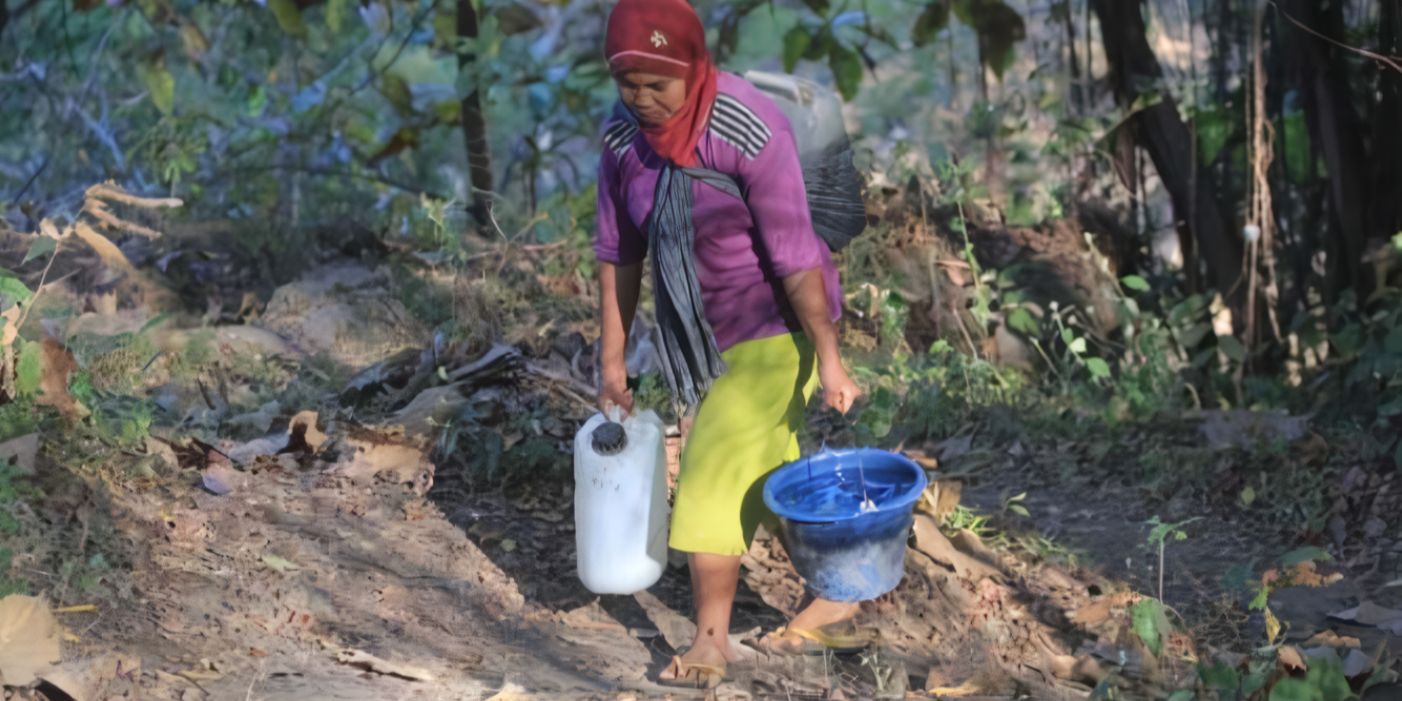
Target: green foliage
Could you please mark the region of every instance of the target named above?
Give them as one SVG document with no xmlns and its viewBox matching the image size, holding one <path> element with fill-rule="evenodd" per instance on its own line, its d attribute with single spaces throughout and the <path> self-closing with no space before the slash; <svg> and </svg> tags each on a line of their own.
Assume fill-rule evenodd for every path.
<svg viewBox="0 0 1402 701">
<path fill-rule="evenodd" d="M 1159 516 L 1153 516 L 1147 524 L 1152 527 L 1146 541 L 1152 545 L 1158 547 L 1162 546 L 1169 540 L 1181 542 L 1187 539 L 1187 534 L 1183 526 L 1201 519 L 1201 517 L 1194 517 L 1175 523 L 1167 523 L 1160 521 Z"/>
<path fill-rule="evenodd" d="M 894 444 L 903 440 L 951 435 L 974 409 L 1007 405 L 1020 401 L 1026 380 L 1014 369 L 1001 368 L 984 360 L 958 352 L 946 341 L 937 341 L 926 354 L 914 355 L 897 354 L 881 364 L 857 365 L 852 369 L 854 377 L 868 392 L 869 397 L 857 423 L 857 440 L 866 444 Z"/>
<path fill-rule="evenodd" d="M 31 244 L 21 264 L 24 265 L 36 259 L 49 256 L 54 253 L 57 245 L 57 240 L 48 236 L 37 236 Z"/>
<path fill-rule="evenodd" d="M 11 465 L 6 461 L 0 461 L 0 536 L 7 538 L 13 537 L 19 532 L 20 524 L 15 515 L 17 503 L 25 496 L 26 489 L 16 482 L 20 475 L 15 467 Z M 0 579 L 3 579 L 3 572 L 0 570 Z"/>
<path fill-rule="evenodd" d="M 29 299 L 33 294 L 26 285 L 11 271 L 0 269 L 0 299 L 6 299 L 11 303 L 20 303 Z"/>
<path fill-rule="evenodd" d="M 951 0 L 931 0 L 925 6 L 912 28 L 912 40 L 916 46 L 923 46 L 932 42 L 936 37 L 948 24 L 951 12 Z"/>
<path fill-rule="evenodd" d="M 1269 701 L 1344 701 L 1355 698 L 1348 681 L 1344 674 L 1341 662 L 1331 657 L 1310 658 L 1309 668 L 1303 678 L 1288 677 L 1278 680 L 1272 688 L 1268 698 Z"/>
<path fill-rule="evenodd" d="M 1332 556 L 1326 551 L 1316 546 L 1303 546 L 1287 553 L 1280 558 L 1280 566 L 1288 568 L 1307 562 L 1327 561 L 1332 560 Z"/>
<path fill-rule="evenodd" d="M 1172 626 L 1167 617 L 1165 608 L 1159 600 L 1145 597 L 1131 607 L 1131 617 L 1133 630 L 1155 656 L 1160 656 L 1163 652 L 1165 636 L 1172 631 Z"/>
<path fill-rule="evenodd" d="M 41 344 L 21 339 L 16 343 L 19 345 L 15 370 L 15 390 L 21 398 L 33 397 L 37 392 L 42 381 L 42 349 Z"/>
<path fill-rule="evenodd" d="M 163 63 L 152 63 L 141 68 L 140 73 L 142 81 L 145 85 L 153 105 L 164 115 L 169 115 L 173 113 L 175 106 L 175 94 L 176 82 L 174 76 L 166 68 Z"/>
<path fill-rule="evenodd" d="M 13 562 L 13 552 L 9 547 L 0 546 L 0 599 L 13 594 L 29 594 L 29 586 L 23 579 L 13 578 L 10 574 Z M 0 508 L 4 507 L 4 503 L 0 503 Z"/>
<path fill-rule="evenodd" d="M 41 426 L 41 415 L 39 409 L 30 400 L 22 399 L 0 405 L 0 442 L 38 431 Z"/>
</svg>

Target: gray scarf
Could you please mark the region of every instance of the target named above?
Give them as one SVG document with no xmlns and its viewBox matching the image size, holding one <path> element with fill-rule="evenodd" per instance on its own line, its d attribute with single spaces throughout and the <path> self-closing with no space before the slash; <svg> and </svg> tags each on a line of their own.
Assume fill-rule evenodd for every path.
<svg viewBox="0 0 1402 701">
<path fill-rule="evenodd" d="M 674 397 L 688 407 L 696 406 L 715 380 L 727 370 L 716 343 L 713 331 L 705 316 L 694 256 L 695 226 L 693 215 L 692 171 L 667 164 L 662 169 L 657 182 L 653 210 L 648 221 L 649 247 L 653 256 L 652 267 L 656 317 L 660 338 L 659 350 L 664 374 Z M 704 171 L 699 171 L 702 180 L 719 187 Z"/>
</svg>

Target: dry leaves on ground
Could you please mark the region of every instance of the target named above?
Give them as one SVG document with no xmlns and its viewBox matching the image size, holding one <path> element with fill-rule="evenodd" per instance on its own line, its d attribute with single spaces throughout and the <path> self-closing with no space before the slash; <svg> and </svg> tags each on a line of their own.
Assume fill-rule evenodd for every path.
<svg viewBox="0 0 1402 701">
<path fill-rule="evenodd" d="M 0 680 L 6 686 L 28 686 L 61 659 L 60 628 L 47 604 L 37 598 L 15 594 L 0 600 Z"/>
</svg>

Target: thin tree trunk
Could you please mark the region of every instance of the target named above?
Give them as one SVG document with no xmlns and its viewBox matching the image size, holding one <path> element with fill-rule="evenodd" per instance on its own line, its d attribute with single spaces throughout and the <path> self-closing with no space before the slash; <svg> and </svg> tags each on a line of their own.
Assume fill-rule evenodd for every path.
<svg viewBox="0 0 1402 701">
<path fill-rule="evenodd" d="M 482 106 L 480 92 L 475 89 L 461 99 L 460 114 L 472 191 L 471 213 L 479 226 L 484 229 L 490 220 L 491 194 L 493 190 L 490 149 Z M 462 39 L 477 39 L 479 30 L 477 12 L 472 0 L 457 0 L 456 28 L 458 37 Z M 459 70 L 468 70 L 477 57 L 469 52 L 459 54 Z"/>
<path fill-rule="evenodd" d="M 1129 121 L 1137 141 L 1148 153 L 1171 198 L 1178 226 L 1188 228 L 1197 245 L 1197 252 L 1207 266 L 1208 282 L 1221 293 L 1234 312 L 1234 320 L 1240 325 L 1245 300 L 1244 289 L 1239 280 L 1243 253 L 1241 242 L 1232 230 L 1207 177 L 1198 176 L 1195 183 L 1189 130 L 1180 117 L 1176 101 L 1165 92 L 1160 101 L 1137 112 Z M 1147 41 L 1147 31 L 1140 2 L 1125 0 L 1091 0 L 1098 19 L 1110 71 L 1110 81 L 1118 103 L 1125 109 L 1131 109 L 1145 87 L 1152 86 L 1163 79 L 1162 69 Z"/>
<path fill-rule="evenodd" d="M 1402 199 L 1396 195 L 1402 191 L 1402 159 L 1388 157 L 1370 158 L 1373 166 L 1371 195 L 1373 210 L 1369 227 L 1373 238 L 1387 237 L 1402 232 Z M 1402 74 L 1385 67 L 1374 65 L 1378 75 L 1379 104 L 1372 117 L 1372 154 L 1402 154 L 1402 86 Z M 1394 56 L 1402 56 L 1402 8 L 1396 0 L 1379 0 L 1379 53 Z"/>
<path fill-rule="evenodd" d="M 1349 288 L 1355 289 L 1359 301 L 1366 300 L 1374 285 L 1373 277 L 1362 261 L 1368 240 L 1369 184 L 1365 177 L 1368 171 L 1367 152 L 1364 142 L 1365 124 L 1354 110 L 1347 92 L 1348 71 L 1333 46 L 1318 37 L 1287 22 L 1289 54 L 1297 87 L 1302 95 L 1312 146 L 1322 155 L 1328 171 L 1331 219 L 1335 222 L 1335 234 L 1326 239 L 1326 292 L 1331 301 L 1337 293 Z M 1298 21 L 1328 36 L 1345 36 L 1341 5 L 1325 11 L 1316 0 L 1285 0 L 1286 11 Z"/>
<path fill-rule="evenodd" d="M 1074 20 L 1074 12 L 1071 0 L 1065 0 L 1064 23 L 1066 34 L 1067 47 L 1069 54 L 1069 70 L 1070 80 L 1069 101 L 1072 107 L 1073 114 L 1080 114 L 1086 106 L 1082 97 L 1082 80 L 1076 43 L 1076 34 Z"/>
</svg>

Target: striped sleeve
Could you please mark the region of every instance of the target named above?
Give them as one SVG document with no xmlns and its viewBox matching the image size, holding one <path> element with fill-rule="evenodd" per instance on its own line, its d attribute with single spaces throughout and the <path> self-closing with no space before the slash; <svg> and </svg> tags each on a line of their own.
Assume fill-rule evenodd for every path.
<svg viewBox="0 0 1402 701">
<path fill-rule="evenodd" d="M 718 95 L 712 108 L 711 129 L 714 135 L 737 149 L 749 160 L 755 160 L 773 137 L 773 132 L 761 117 L 735 97 L 723 93 Z"/>
</svg>

